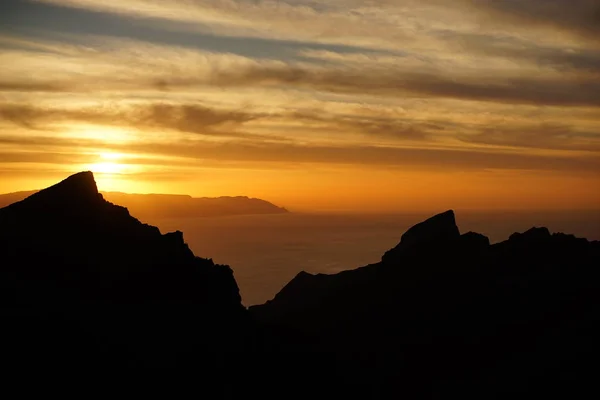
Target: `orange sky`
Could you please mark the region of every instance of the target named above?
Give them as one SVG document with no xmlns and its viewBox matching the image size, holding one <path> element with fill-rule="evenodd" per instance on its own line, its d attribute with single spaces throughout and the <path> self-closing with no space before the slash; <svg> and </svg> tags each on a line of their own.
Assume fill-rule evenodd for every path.
<svg viewBox="0 0 600 400">
<path fill-rule="evenodd" d="M 401 211 L 457 208 L 468 209 L 593 209 L 600 204 L 600 26 L 595 0 L 501 2 L 460 0 L 450 3 L 437 0 L 360 1 L 354 0 L 285 2 L 237 0 L 176 1 L 126 0 L 111 2 L 96 0 L 10 0 L 0 7 L 0 193 L 41 188 L 81 170 L 94 170 L 100 190 L 146 193 L 183 193 L 198 196 L 241 195 L 264 198 L 292 209 Z"/>
</svg>

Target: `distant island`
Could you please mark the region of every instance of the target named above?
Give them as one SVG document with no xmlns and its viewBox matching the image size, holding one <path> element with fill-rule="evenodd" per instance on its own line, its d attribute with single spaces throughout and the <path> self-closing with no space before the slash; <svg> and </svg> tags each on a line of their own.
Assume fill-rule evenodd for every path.
<svg viewBox="0 0 600 400">
<path fill-rule="evenodd" d="M 290 211 L 265 200 L 243 196 L 201 197 L 197 198 L 187 195 L 157 194 L 134 194 L 118 192 L 101 192 L 105 199 L 112 203 L 121 205 L 127 208 L 135 215 L 142 218 L 183 218 L 246 215 L 282 214 Z M 38 190 L 30 190 L 4 194 L 0 194 L 0 208 L 22 200 L 38 192 Z"/>
</svg>

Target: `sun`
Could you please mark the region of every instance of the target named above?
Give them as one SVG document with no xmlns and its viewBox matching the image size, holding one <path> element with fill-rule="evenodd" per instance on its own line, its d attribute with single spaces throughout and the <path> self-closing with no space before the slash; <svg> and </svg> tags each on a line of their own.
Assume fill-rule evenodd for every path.
<svg viewBox="0 0 600 400">
<path fill-rule="evenodd" d="M 95 154 L 96 158 L 96 162 L 86 165 L 85 168 L 93 172 L 98 187 L 105 191 L 120 191 L 127 187 L 128 175 L 131 166 L 127 163 L 123 154 L 112 152 L 100 152 Z"/>
<path fill-rule="evenodd" d="M 90 170 L 95 173 L 102 174 L 120 174 L 125 172 L 126 166 L 118 161 L 123 158 L 123 154 L 108 152 L 103 153 L 99 153 L 98 155 L 101 161 L 95 163 L 90 165 Z"/>
<path fill-rule="evenodd" d="M 113 162 L 100 162 L 92 165 L 91 168 L 92 172 L 100 174 L 117 174 L 123 172 L 123 165 Z"/>
<path fill-rule="evenodd" d="M 130 193 L 137 188 L 141 187 L 136 179 L 136 175 L 144 172 L 145 168 L 137 163 L 139 156 L 131 153 L 122 153 L 103 150 L 99 150 L 88 154 L 91 158 L 90 163 L 81 165 L 82 170 L 88 170 L 93 172 L 97 186 L 101 191 L 106 192 L 116 191 Z M 144 189 L 136 189 L 139 190 L 146 190 Z"/>
</svg>

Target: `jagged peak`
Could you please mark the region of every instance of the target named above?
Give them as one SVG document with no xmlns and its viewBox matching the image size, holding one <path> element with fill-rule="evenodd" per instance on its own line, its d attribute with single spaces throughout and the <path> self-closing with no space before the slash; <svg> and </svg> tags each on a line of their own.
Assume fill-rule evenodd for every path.
<svg viewBox="0 0 600 400">
<path fill-rule="evenodd" d="M 77 188 L 90 190 L 98 194 L 98 191 L 93 172 L 89 171 L 84 171 L 72 175 L 55 185 L 56 186 L 62 185 L 63 187 L 68 186 L 78 187 Z"/>
<path fill-rule="evenodd" d="M 88 197 L 98 197 L 99 193 L 93 173 L 90 171 L 83 171 L 70 176 L 57 184 L 54 185 L 45 190 L 59 191 L 65 195 L 70 195 Z"/>
<path fill-rule="evenodd" d="M 92 171 L 84 171 L 72 175 L 58 183 L 40 191 L 29 197 L 34 198 L 43 196 L 45 197 L 50 195 L 55 196 L 68 196 L 72 198 L 82 197 L 85 198 L 97 198 L 99 195 L 98 189 Z"/>
<path fill-rule="evenodd" d="M 475 232 L 471 231 L 461 235 L 461 242 L 470 246 L 474 248 L 485 248 L 490 246 L 490 241 L 488 237 L 482 234 Z"/>
<path fill-rule="evenodd" d="M 309 278 L 314 276 L 314 275 L 307 272 L 303 270 L 302 270 L 293 278 L 296 279 L 304 279 Z"/>
<path fill-rule="evenodd" d="M 460 232 L 456 224 L 455 215 L 453 210 L 447 210 L 413 226 L 402 235 L 400 243 L 393 249 L 384 254 L 383 260 L 393 257 L 395 253 L 401 252 L 411 247 L 455 240 L 460 239 Z"/>
<path fill-rule="evenodd" d="M 422 222 L 415 225 L 403 234 L 400 243 L 403 246 L 411 246 L 419 243 L 442 240 L 449 238 L 456 238 L 460 236 L 459 230 L 456 224 L 455 215 L 453 210 L 449 210 L 436 215 Z"/>
<path fill-rule="evenodd" d="M 549 240 L 552 236 L 548 228 L 544 227 L 534 227 L 523 233 L 517 233 L 519 232 L 514 233 L 509 237 L 509 241 L 521 240 L 532 241 Z"/>
<path fill-rule="evenodd" d="M 46 210 L 53 209 L 75 209 L 83 207 L 88 207 L 104 203 L 104 199 L 99 192 L 92 171 L 84 171 L 72 175 L 58 183 L 35 193 L 23 200 L 6 207 L 13 209 L 36 209 L 38 208 Z"/>
</svg>

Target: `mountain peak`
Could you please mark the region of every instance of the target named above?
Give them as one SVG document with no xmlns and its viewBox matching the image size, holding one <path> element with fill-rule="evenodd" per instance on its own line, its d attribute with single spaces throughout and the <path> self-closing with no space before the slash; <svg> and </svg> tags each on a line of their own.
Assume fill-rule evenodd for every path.
<svg viewBox="0 0 600 400">
<path fill-rule="evenodd" d="M 93 173 L 90 171 L 84 171 L 72 175 L 55 185 L 54 186 L 70 187 L 74 189 L 82 190 L 87 191 L 93 191 L 94 193 L 98 193 L 97 187 Z"/>
<path fill-rule="evenodd" d="M 104 203 L 104 199 L 99 192 L 92 171 L 85 171 L 74 174 L 54 185 L 35 193 L 23 200 L 6 207 L 16 209 L 33 209 L 42 208 L 46 211 L 57 210 L 62 209 L 74 211 L 81 208 L 88 208 Z"/>
<path fill-rule="evenodd" d="M 417 224 L 412 227 L 402 235 L 400 243 L 393 249 L 389 251 L 384 255 L 383 260 L 387 259 L 397 253 L 415 246 L 428 245 L 455 240 L 460 238 L 460 233 L 456 224 L 454 210 L 449 210 L 436 215 L 422 222 Z"/>
<path fill-rule="evenodd" d="M 515 233 L 510 236 L 509 241 L 516 242 L 514 241 L 520 242 L 518 241 L 525 242 L 533 242 L 548 241 L 552 236 L 548 228 L 544 227 L 534 227 L 523 233 Z"/>
<path fill-rule="evenodd" d="M 55 195 L 57 194 L 65 196 L 75 197 L 81 197 L 98 198 L 99 194 L 93 173 L 90 171 L 83 171 L 70 176 L 62 181 L 38 193 L 50 192 Z"/>
<path fill-rule="evenodd" d="M 453 239 L 460 236 L 459 230 L 456 224 L 454 210 L 448 210 L 448 211 L 438 214 L 414 226 L 404 233 L 401 239 L 401 245 L 405 247 L 420 243 L 435 241 L 446 239 Z"/>
</svg>

